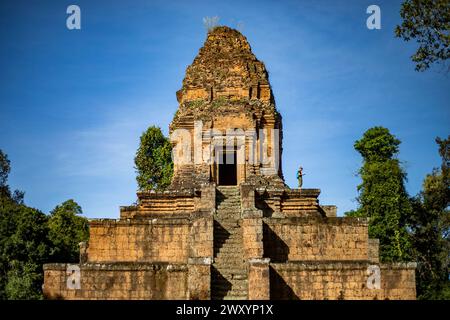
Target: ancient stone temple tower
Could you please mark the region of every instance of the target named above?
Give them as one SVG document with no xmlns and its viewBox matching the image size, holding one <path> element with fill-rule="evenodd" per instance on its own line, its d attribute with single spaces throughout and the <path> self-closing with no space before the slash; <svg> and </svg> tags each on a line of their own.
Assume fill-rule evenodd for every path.
<svg viewBox="0 0 450 320">
<path fill-rule="evenodd" d="M 47 298 L 80 299 L 415 299 L 414 263 L 381 264 L 378 259 L 378 240 L 368 238 L 368 224 L 365 219 L 336 217 L 336 207 L 319 205 L 319 189 L 292 189 L 285 185 L 281 165 L 282 143 L 282 119 L 275 106 L 275 101 L 264 64 L 255 57 L 245 37 L 237 31 L 226 27 L 217 27 L 209 32 L 204 45 L 186 72 L 182 87 L 177 93 L 179 107 L 170 126 L 170 137 L 173 145 L 174 175 L 170 187 L 164 192 L 146 191 L 138 192 L 138 205 L 120 208 L 120 219 L 91 220 L 89 242 L 81 245 L 80 263 L 76 264 L 48 264 L 44 266 L 44 293 Z"/>
</svg>

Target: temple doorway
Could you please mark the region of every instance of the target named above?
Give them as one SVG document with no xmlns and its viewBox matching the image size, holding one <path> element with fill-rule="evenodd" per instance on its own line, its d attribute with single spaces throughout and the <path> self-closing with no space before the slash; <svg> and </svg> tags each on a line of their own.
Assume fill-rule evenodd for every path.
<svg viewBox="0 0 450 320">
<path fill-rule="evenodd" d="M 219 152 L 218 173 L 218 185 L 237 185 L 237 154 L 236 150 L 227 150 Z"/>
</svg>

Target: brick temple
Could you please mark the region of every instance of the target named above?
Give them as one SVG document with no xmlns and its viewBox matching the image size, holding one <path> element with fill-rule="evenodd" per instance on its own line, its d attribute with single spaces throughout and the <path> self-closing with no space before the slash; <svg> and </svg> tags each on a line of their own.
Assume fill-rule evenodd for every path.
<svg viewBox="0 0 450 320">
<path fill-rule="evenodd" d="M 336 216 L 336 206 L 319 205 L 319 189 L 292 189 L 285 184 L 282 172 L 282 118 L 276 108 L 275 101 L 264 64 L 255 57 L 246 38 L 238 31 L 225 27 L 216 27 L 208 33 L 206 41 L 191 65 L 187 68 L 182 87 L 177 93 L 179 107 L 170 126 L 170 137 L 173 144 L 174 173 L 170 187 L 164 191 L 142 191 L 137 193 L 138 201 L 136 205 L 120 208 L 120 218 L 92 220 L 90 224 L 90 238 L 88 243 L 82 243 L 79 264 L 44 264 L 44 295 L 50 299 L 415 299 L 415 263 L 383 264 L 378 259 L 378 239 L 369 239 L 367 219 Z"/>
</svg>

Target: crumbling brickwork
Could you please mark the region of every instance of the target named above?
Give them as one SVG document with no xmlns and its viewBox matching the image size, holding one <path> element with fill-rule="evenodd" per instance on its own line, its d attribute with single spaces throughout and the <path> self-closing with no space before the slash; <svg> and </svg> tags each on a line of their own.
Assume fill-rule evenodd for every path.
<svg viewBox="0 0 450 320">
<path fill-rule="evenodd" d="M 160 300 L 169 299 L 188 299 L 188 269 L 187 265 L 179 264 L 169 264 L 117 263 L 104 263 L 80 264 L 80 277 L 79 289 L 68 286 L 67 283 L 71 274 L 66 272 L 69 265 L 63 264 L 48 264 L 44 266 L 44 293 L 47 299 L 78 299 L 101 300 L 110 299 L 114 300 L 133 299 L 156 299 Z"/>
<path fill-rule="evenodd" d="M 122 220 L 118 221 L 114 220 L 104 220 L 91 222 L 90 227 L 90 237 L 88 251 L 88 262 L 148 262 L 161 261 L 173 263 L 186 263 L 188 258 L 189 239 L 190 231 L 190 223 L 188 219 L 155 219 L 151 220 Z"/>
<path fill-rule="evenodd" d="M 368 259 L 368 227 L 366 219 L 356 218 L 334 218 L 312 217 L 298 217 L 296 218 L 273 218 L 264 220 L 264 249 L 265 255 L 273 261 L 336 261 L 349 260 L 364 261 Z"/>
<path fill-rule="evenodd" d="M 328 262 L 298 263 L 277 263 L 271 264 L 270 275 L 270 293 L 272 299 L 294 299 L 309 300 L 313 299 L 320 300 L 326 299 L 335 300 L 352 300 L 415 299 L 415 264 L 385 264 L 379 265 L 381 278 L 380 288 L 368 288 L 368 270 L 370 264 L 366 262 Z"/>
</svg>

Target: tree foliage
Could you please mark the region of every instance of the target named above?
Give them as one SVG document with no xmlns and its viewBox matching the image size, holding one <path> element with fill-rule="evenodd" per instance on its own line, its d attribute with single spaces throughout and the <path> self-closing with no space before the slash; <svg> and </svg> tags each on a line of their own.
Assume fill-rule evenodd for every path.
<svg viewBox="0 0 450 320">
<path fill-rule="evenodd" d="M 9 174 L 11 169 L 9 160 L 6 154 L 0 149 L 0 197 L 7 198 L 11 199 L 17 203 L 23 203 L 24 192 L 16 190 L 12 193 L 7 183 Z"/>
<path fill-rule="evenodd" d="M 87 231 L 87 219 L 78 216 L 81 212 L 81 208 L 72 200 L 67 201 L 54 209 L 49 217 L 39 210 L 26 206 L 23 201 L 23 192 L 16 191 L 12 194 L 7 183 L 10 168 L 10 163 L 6 155 L 0 149 L 0 186 L 2 191 L 0 195 L 0 299 L 42 299 L 43 274 L 42 265 L 48 262 L 66 258 L 74 262 L 78 252 L 78 242 L 82 239 L 86 239 Z"/>
<path fill-rule="evenodd" d="M 400 141 L 391 134 L 388 129 L 381 127 L 373 127 L 365 132 L 362 138 L 355 142 L 354 148 L 362 155 L 363 164 L 359 172 L 363 182 L 358 186 L 359 194 L 358 198 L 359 208 L 355 211 L 347 213 L 348 216 L 367 217 L 369 221 L 369 236 L 380 240 L 380 259 L 385 262 L 402 261 L 407 261 L 410 257 L 411 248 L 406 226 L 406 220 L 412 210 L 404 184 L 407 175 L 403 170 L 398 159 L 394 158 L 398 151 Z"/>
<path fill-rule="evenodd" d="M 424 180 L 422 191 L 412 200 L 414 212 L 410 219 L 412 242 L 414 249 L 414 257 L 418 264 L 416 275 L 418 297 L 424 299 L 437 299 L 441 298 L 450 299 L 449 268 L 449 263 L 450 241 L 449 236 L 450 220 L 448 207 L 450 202 L 450 173 L 449 169 L 450 161 L 450 135 L 446 140 L 436 139 L 442 160 L 442 164 L 440 169 L 435 168 Z"/>
<path fill-rule="evenodd" d="M 48 232 L 47 219 L 46 215 L 38 210 L 28 207 L 23 204 L 18 204 L 11 199 L 1 197 L 0 203 L 0 297 L 4 299 L 35 299 L 41 297 L 41 287 L 43 279 L 42 268 L 42 264 L 46 262 L 49 256 L 50 242 L 47 237 Z"/>
<path fill-rule="evenodd" d="M 8 185 L 7 184 L 8 176 L 10 172 L 10 162 L 6 155 L 6 153 L 5 155 L 1 149 L 0 151 L 0 187 L 3 188 Z"/>
<path fill-rule="evenodd" d="M 140 136 L 140 144 L 135 157 L 135 167 L 137 174 L 136 178 L 139 190 L 161 190 L 166 188 L 170 184 L 173 172 L 172 151 L 171 145 L 169 139 L 164 136 L 159 127 L 151 126 Z"/>
<path fill-rule="evenodd" d="M 434 63 L 445 63 L 450 56 L 450 52 L 449 48 L 450 42 L 450 2 L 447 0 L 406 0 L 402 5 L 400 13 L 403 20 L 401 24 L 396 27 L 395 32 L 396 36 L 408 41 L 415 38 L 420 46 L 412 57 L 412 61 L 416 63 L 416 71 L 423 71 L 427 69 Z"/>
<path fill-rule="evenodd" d="M 51 253 L 51 257 L 53 261 L 62 262 L 77 262 L 79 259 L 79 243 L 87 240 L 89 236 L 88 220 L 85 218 L 80 216 L 82 213 L 82 209 L 74 200 L 70 199 L 57 206 L 51 211 L 48 223 L 49 229 L 49 238 L 53 245 Z"/>
</svg>

